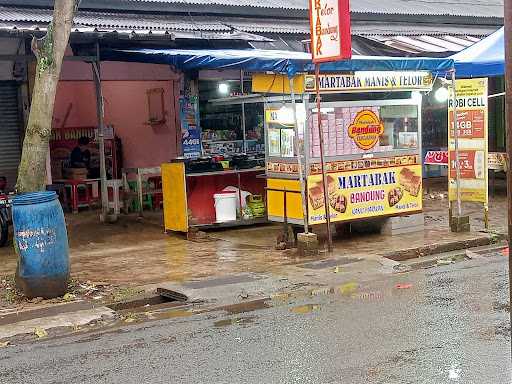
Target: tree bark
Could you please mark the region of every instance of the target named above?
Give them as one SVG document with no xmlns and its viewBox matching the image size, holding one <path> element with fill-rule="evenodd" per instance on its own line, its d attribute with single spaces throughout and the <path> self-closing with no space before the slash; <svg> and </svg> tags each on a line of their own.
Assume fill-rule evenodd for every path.
<svg viewBox="0 0 512 384">
<path fill-rule="evenodd" d="M 34 38 L 32 42 L 32 49 L 37 59 L 37 65 L 31 107 L 23 145 L 22 155 L 19 169 L 16 189 L 18 193 L 31 192 L 45 190 L 46 172 L 46 159 L 49 146 L 49 140 L 51 135 L 53 112 L 57 87 L 64 55 L 67 47 L 78 0 L 55 0 L 54 5 L 53 21 L 49 25 L 46 36 L 39 40 Z"/>
</svg>

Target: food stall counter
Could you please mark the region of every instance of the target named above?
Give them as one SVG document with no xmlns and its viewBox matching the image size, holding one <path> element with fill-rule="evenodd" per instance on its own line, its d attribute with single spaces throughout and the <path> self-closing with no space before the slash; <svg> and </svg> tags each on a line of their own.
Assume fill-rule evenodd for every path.
<svg viewBox="0 0 512 384">
<path fill-rule="evenodd" d="M 265 178 L 257 177 L 265 174 L 265 168 L 260 166 L 244 169 L 237 169 L 215 170 L 203 172 L 188 172 L 185 161 L 175 161 L 162 165 L 162 183 L 164 203 L 164 225 L 166 231 L 188 232 L 190 228 L 205 229 L 212 228 L 233 227 L 267 222 L 267 218 L 263 198 L 265 190 Z M 227 198 L 222 198 L 224 193 Z"/>
</svg>

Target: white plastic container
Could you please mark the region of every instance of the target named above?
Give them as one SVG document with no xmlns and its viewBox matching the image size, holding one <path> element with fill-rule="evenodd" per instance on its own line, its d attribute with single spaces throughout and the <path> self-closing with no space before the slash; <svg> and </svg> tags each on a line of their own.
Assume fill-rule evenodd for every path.
<svg viewBox="0 0 512 384">
<path fill-rule="evenodd" d="M 232 192 L 236 193 L 237 211 L 241 210 L 240 209 L 240 201 L 239 190 L 237 187 L 233 186 L 228 186 L 223 189 L 222 192 Z M 251 195 L 251 193 L 247 191 L 241 190 L 240 193 L 242 201 L 241 204 L 242 204 L 242 208 L 243 210 L 246 206 L 246 200 L 247 196 Z"/>
<path fill-rule="evenodd" d="M 214 194 L 215 207 L 216 213 L 216 222 L 225 222 L 232 221 L 236 220 L 237 204 L 237 194 L 233 192 L 226 192 L 222 193 L 218 193 Z"/>
</svg>

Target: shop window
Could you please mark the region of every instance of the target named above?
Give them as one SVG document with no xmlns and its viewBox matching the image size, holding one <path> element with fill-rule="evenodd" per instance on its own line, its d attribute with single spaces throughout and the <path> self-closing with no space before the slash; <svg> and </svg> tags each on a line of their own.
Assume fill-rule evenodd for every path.
<svg viewBox="0 0 512 384">
<path fill-rule="evenodd" d="M 384 126 L 384 133 L 380 140 L 380 146 L 390 146 L 394 149 L 414 149 L 418 148 L 418 109 L 416 105 L 390 105 L 380 107 L 379 114 Z"/>
<path fill-rule="evenodd" d="M 165 113 L 164 90 L 163 88 L 155 88 L 147 90 L 148 110 L 148 125 L 160 125 L 166 123 Z"/>
</svg>

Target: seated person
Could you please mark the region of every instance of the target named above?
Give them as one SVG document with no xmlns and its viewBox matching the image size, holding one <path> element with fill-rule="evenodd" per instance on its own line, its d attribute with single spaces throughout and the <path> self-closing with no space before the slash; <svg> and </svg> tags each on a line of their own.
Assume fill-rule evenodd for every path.
<svg viewBox="0 0 512 384">
<path fill-rule="evenodd" d="M 89 169 L 91 157 L 91 153 L 88 147 L 90 140 L 88 137 L 81 137 L 78 141 L 78 146 L 75 147 L 71 153 L 70 158 L 70 166 L 73 168 L 85 168 Z"/>
</svg>

